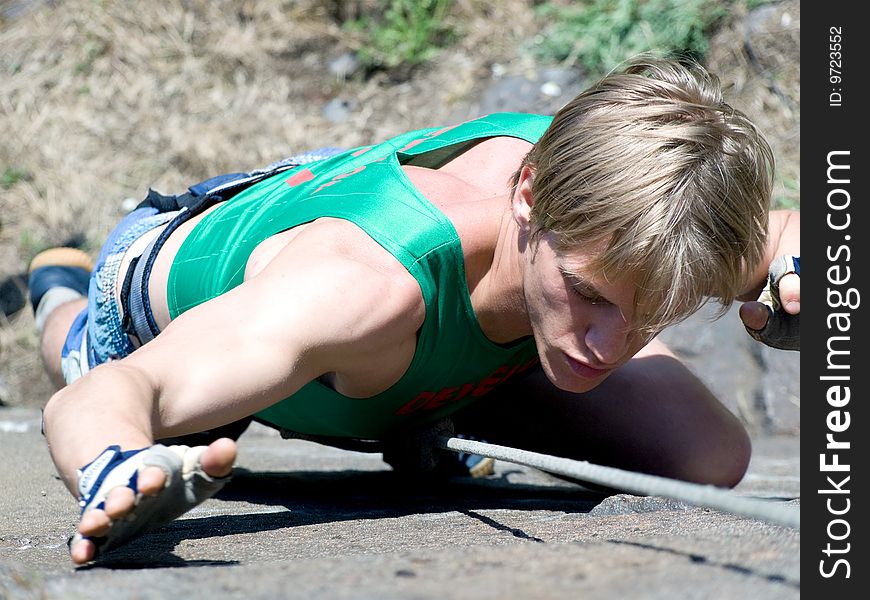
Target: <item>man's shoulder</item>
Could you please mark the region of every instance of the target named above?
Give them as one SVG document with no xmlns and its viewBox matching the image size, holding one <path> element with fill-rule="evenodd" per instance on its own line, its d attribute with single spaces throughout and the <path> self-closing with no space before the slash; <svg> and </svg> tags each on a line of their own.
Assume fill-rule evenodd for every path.
<svg viewBox="0 0 870 600">
<path fill-rule="evenodd" d="M 331 309 L 342 308 L 345 313 L 364 313 L 389 321 L 393 315 L 397 318 L 409 318 L 423 310 L 422 292 L 416 280 L 394 256 L 353 223 L 339 219 L 325 218 L 305 225 L 303 230 L 298 232 L 282 247 L 262 270 L 262 274 L 275 281 L 290 281 L 295 288 L 301 287 Z"/>
</svg>

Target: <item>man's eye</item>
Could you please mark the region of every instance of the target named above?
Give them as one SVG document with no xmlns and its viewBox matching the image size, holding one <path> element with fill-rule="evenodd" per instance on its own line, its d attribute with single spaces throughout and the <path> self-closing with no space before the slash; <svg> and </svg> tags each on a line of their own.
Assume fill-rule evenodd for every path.
<svg viewBox="0 0 870 600">
<path fill-rule="evenodd" d="M 580 297 L 585 301 L 592 305 L 596 305 L 605 303 L 606 301 L 601 298 L 597 296 L 590 295 L 577 288 L 572 286 L 571 289 L 573 293 Z"/>
</svg>

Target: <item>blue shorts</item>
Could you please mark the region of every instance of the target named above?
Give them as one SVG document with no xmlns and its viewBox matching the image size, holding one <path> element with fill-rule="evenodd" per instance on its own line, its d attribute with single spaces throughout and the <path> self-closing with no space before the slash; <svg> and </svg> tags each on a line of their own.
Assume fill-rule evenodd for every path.
<svg viewBox="0 0 870 600">
<path fill-rule="evenodd" d="M 125 357 L 133 351 L 134 347 L 122 324 L 120 308 L 116 298 L 116 291 L 122 258 L 131 245 L 144 234 L 166 223 L 177 215 L 179 211 L 160 213 L 154 207 L 136 208 L 113 229 L 101 250 L 89 281 L 88 306 L 73 321 L 62 350 L 61 359 L 62 372 L 67 383 L 71 383 L 99 364 Z"/>
</svg>

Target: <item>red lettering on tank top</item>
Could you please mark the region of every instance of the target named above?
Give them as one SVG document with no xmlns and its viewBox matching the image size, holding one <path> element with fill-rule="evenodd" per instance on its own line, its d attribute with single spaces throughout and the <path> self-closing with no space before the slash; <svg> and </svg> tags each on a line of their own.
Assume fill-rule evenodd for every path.
<svg viewBox="0 0 870 600">
<path fill-rule="evenodd" d="M 431 410 L 442 407 L 450 401 L 457 391 L 458 387 L 449 387 L 441 390 L 425 404 L 427 410 Z"/>
<path fill-rule="evenodd" d="M 400 408 L 396 413 L 398 415 L 404 415 L 412 413 L 421 408 L 426 404 L 426 402 L 436 395 L 432 392 L 421 392 L 418 396 L 408 403 Z"/>
<path fill-rule="evenodd" d="M 489 392 L 497 385 L 506 379 L 509 371 L 508 367 L 502 366 L 497 369 L 489 376 L 480 382 L 478 384 L 472 392 L 472 397 L 479 397 Z"/>
<path fill-rule="evenodd" d="M 371 150 L 372 146 L 368 146 L 360 149 L 356 151 L 351 154 L 352 157 L 357 157 Z"/>
<path fill-rule="evenodd" d="M 538 365 L 540 361 L 539 357 L 535 357 L 535 358 L 529 361 L 525 364 L 519 367 L 516 374 L 523 374 L 527 372 L 532 368 Z"/>
<path fill-rule="evenodd" d="M 284 182 L 291 187 L 296 186 L 311 180 L 314 178 L 314 174 L 309 169 L 305 168 L 296 172 Z"/>
<path fill-rule="evenodd" d="M 460 124 L 445 127 L 435 131 L 425 134 L 423 137 L 413 140 L 397 151 L 400 152 L 405 152 L 424 142 L 432 139 L 438 136 L 459 126 Z"/>
<path fill-rule="evenodd" d="M 424 142 L 432 139 L 454 129 L 472 121 L 472 120 L 444 127 L 435 131 L 430 132 L 417 139 L 413 140 L 397 151 L 399 152 L 404 152 Z"/>
<path fill-rule="evenodd" d="M 471 383 L 467 383 L 460 388 L 459 393 L 455 396 L 454 400 L 459 400 L 466 396 L 473 390 L 475 386 Z"/>
<path fill-rule="evenodd" d="M 473 397 L 480 397 L 490 392 L 498 385 L 517 374 L 525 373 L 539 363 L 538 357 L 519 365 L 504 365 L 496 369 L 489 375 L 478 382 L 464 384 L 460 387 L 452 386 L 444 388 L 438 391 L 425 391 L 418 394 L 415 398 L 398 409 L 395 415 L 406 415 L 420 411 L 430 411 L 442 408 L 452 403 L 457 402 L 470 394 Z"/>
<path fill-rule="evenodd" d="M 412 141 L 405 145 L 405 146 L 398 150 L 398 152 L 404 152 L 413 148 L 426 140 L 425 138 L 421 138 Z"/>
</svg>

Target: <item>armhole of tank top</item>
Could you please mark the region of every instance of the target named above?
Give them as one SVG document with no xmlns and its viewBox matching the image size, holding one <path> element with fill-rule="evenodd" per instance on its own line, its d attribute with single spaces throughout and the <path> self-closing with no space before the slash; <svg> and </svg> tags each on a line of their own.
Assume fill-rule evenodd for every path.
<svg viewBox="0 0 870 600">
<path fill-rule="evenodd" d="M 402 152 L 397 152 L 397 159 L 400 165 L 405 166 L 414 166 L 436 170 L 480 143 L 495 136 L 486 136 L 460 141 L 424 152 L 419 154 L 410 154 Z"/>
<path fill-rule="evenodd" d="M 400 166 L 413 166 L 427 168 L 435 170 L 439 168 L 483 142 L 498 137 L 508 137 L 523 140 L 533 144 L 537 141 L 520 132 L 513 132 L 502 130 L 489 133 L 456 141 L 437 148 L 418 153 L 397 151 L 396 158 Z"/>
</svg>

